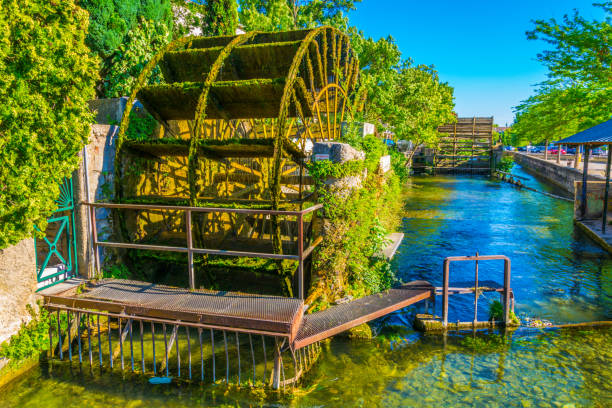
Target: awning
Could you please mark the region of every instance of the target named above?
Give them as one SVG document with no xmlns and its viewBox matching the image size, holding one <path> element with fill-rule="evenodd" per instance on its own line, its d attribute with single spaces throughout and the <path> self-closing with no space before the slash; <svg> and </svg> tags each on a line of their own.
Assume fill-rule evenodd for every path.
<svg viewBox="0 0 612 408">
<path fill-rule="evenodd" d="M 612 119 L 575 134 L 559 141 L 555 144 L 562 145 L 580 145 L 584 144 L 589 145 L 603 145 L 612 144 Z"/>
</svg>

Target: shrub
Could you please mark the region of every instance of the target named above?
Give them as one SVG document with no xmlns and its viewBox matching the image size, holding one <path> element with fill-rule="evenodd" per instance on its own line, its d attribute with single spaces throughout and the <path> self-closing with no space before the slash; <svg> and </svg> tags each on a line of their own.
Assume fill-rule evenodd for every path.
<svg viewBox="0 0 612 408">
<path fill-rule="evenodd" d="M 28 305 L 28 311 L 33 319 L 29 323 L 23 324 L 19 332 L 11 337 L 9 341 L 4 343 L 0 347 L 0 357 L 4 357 L 16 362 L 35 356 L 39 352 L 49 349 L 49 329 L 52 322 L 57 326 L 57 321 L 55 317 L 51 319 L 46 309 L 40 308 L 38 315 L 33 308 Z"/>
<path fill-rule="evenodd" d="M 98 62 L 91 54 L 85 44 L 88 21 L 87 13 L 75 5 L 75 0 L 0 0 L 0 101 L 0 196 L 0 248 L 4 248 L 31 235 L 35 224 L 44 231 L 47 216 L 57 207 L 55 200 L 59 194 L 59 184 L 65 177 L 69 177 L 78 164 L 78 154 L 87 140 L 93 116 L 86 103 L 93 98 Z"/>
<path fill-rule="evenodd" d="M 81 4 L 90 14 L 90 28 L 87 37 L 87 43 L 93 52 L 102 59 L 101 74 L 101 79 L 96 88 L 99 97 L 115 97 L 127 95 L 131 92 L 131 85 L 144 66 L 153 55 L 170 40 L 173 23 L 173 17 L 170 0 L 82 0 Z"/>
</svg>

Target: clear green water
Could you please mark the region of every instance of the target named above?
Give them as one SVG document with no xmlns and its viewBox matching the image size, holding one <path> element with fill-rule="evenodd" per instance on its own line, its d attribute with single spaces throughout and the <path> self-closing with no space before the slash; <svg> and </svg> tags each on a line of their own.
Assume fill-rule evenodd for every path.
<svg viewBox="0 0 612 408">
<path fill-rule="evenodd" d="M 496 333 L 486 333 L 439 336 L 423 336 L 412 331 L 409 324 L 413 308 L 392 315 L 377 324 L 384 332 L 399 333 L 403 338 L 400 343 L 356 341 L 338 338 L 325 346 L 321 357 L 300 388 L 286 394 L 245 389 L 228 389 L 222 385 L 190 385 L 183 382 L 153 386 L 140 377 L 122 377 L 120 373 L 90 371 L 87 363 L 81 372 L 76 364 L 44 364 L 0 390 L 0 407 L 159 407 L 226 406 L 364 407 L 463 406 L 612 407 L 612 328 L 540 330 L 524 329 L 502 336 Z M 437 177 L 414 179 L 409 192 L 403 228 L 406 236 L 396 259 L 402 280 L 425 279 L 439 285 L 441 277 L 441 261 L 445 256 L 471 254 L 477 250 L 484 254 L 502 253 L 511 257 L 513 264 L 513 287 L 517 298 L 516 311 L 520 315 L 544 318 L 557 322 L 570 322 L 612 319 L 612 263 L 610 257 L 576 230 L 572 223 L 571 204 L 528 192 L 521 192 L 508 185 L 477 178 Z M 451 319 L 470 319 L 473 312 L 472 297 L 451 298 Z M 472 278 L 473 266 L 453 266 L 451 282 Z M 481 264 L 481 278 L 501 279 L 501 266 Z M 482 298 L 480 318 L 486 318 L 486 303 L 495 297 Z M 530 184 L 541 189 L 549 188 L 532 179 Z"/>
</svg>

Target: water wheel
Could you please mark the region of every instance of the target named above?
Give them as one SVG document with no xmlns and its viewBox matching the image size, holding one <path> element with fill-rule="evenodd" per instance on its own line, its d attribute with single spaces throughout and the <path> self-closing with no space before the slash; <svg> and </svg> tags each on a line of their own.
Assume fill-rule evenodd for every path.
<svg viewBox="0 0 612 408">
<path fill-rule="evenodd" d="M 116 198 L 144 202 L 149 198 L 185 199 L 192 206 L 213 206 L 221 202 L 239 206 L 265 205 L 275 209 L 298 206 L 307 199 L 311 181 L 304 171 L 304 161 L 310 155 L 314 141 L 339 139 L 352 102 L 359 71 L 358 61 L 345 34 L 330 27 L 273 33 L 254 32 L 236 36 L 204 37 L 188 37 L 172 42 L 149 62 L 139 77 L 127 105 L 120 127 L 117 145 L 118 178 L 129 177 L 129 162 L 123 154 L 137 154 L 153 163 L 137 181 L 117 183 Z M 211 214 L 209 219 L 204 218 L 200 224 L 202 234 L 229 237 L 271 238 L 279 228 L 277 223 L 262 217 L 246 220 L 234 216 Z M 133 119 L 133 104 L 136 98 L 161 126 L 157 135 L 143 140 L 130 140 L 128 130 Z M 155 84 L 152 80 L 159 71 L 163 79 Z M 154 181 L 169 176 L 173 179 L 162 183 Z M 131 184 L 139 188 L 125 188 Z"/>
</svg>

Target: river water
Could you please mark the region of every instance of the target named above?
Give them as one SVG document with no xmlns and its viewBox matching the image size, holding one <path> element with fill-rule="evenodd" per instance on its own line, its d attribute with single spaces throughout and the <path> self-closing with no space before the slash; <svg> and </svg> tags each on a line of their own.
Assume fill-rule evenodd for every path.
<svg viewBox="0 0 612 408">
<path fill-rule="evenodd" d="M 375 323 L 381 334 L 375 342 L 337 338 L 324 346 L 321 357 L 298 389 L 282 393 L 247 388 L 229 389 L 222 385 L 191 385 L 178 380 L 168 385 L 150 385 L 143 377 L 122 377 L 120 373 L 100 373 L 56 363 L 42 364 L 0 391 L 0 407 L 124 407 L 260 406 L 321 407 L 501 406 L 538 407 L 612 406 L 612 329 L 544 329 L 522 328 L 506 335 L 495 332 L 452 333 L 447 336 L 418 334 L 410 328 L 411 316 L 418 311 L 414 306 Z M 573 226 L 572 204 L 533 192 L 518 190 L 511 185 L 478 177 L 414 177 L 408 188 L 403 227 L 406 236 L 395 259 L 399 278 L 404 281 L 419 279 L 441 286 L 443 258 L 450 255 L 503 254 L 512 259 L 512 285 L 516 299 L 516 313 L 522 318 L 535 318 L 561 323 L 612 319 L 612 259 Z M 474 311 L 472 295 L 451 296 L 449 308 L 450 320 L 472 320 Z M 479 278 L 503 282 L 503 261 L 488 261 L 479 264 Z M 451 266 L 451 283 L 473 279 L 474 263 L 464 263 Z M 499 295 L 485 294 L 479 298 L 479 320 L 488 318 L 488 304 Z M 544 191 L 554 191 L 516 167 L 512 172 L 529 178 L 527 184 Z"/>
</svg>

